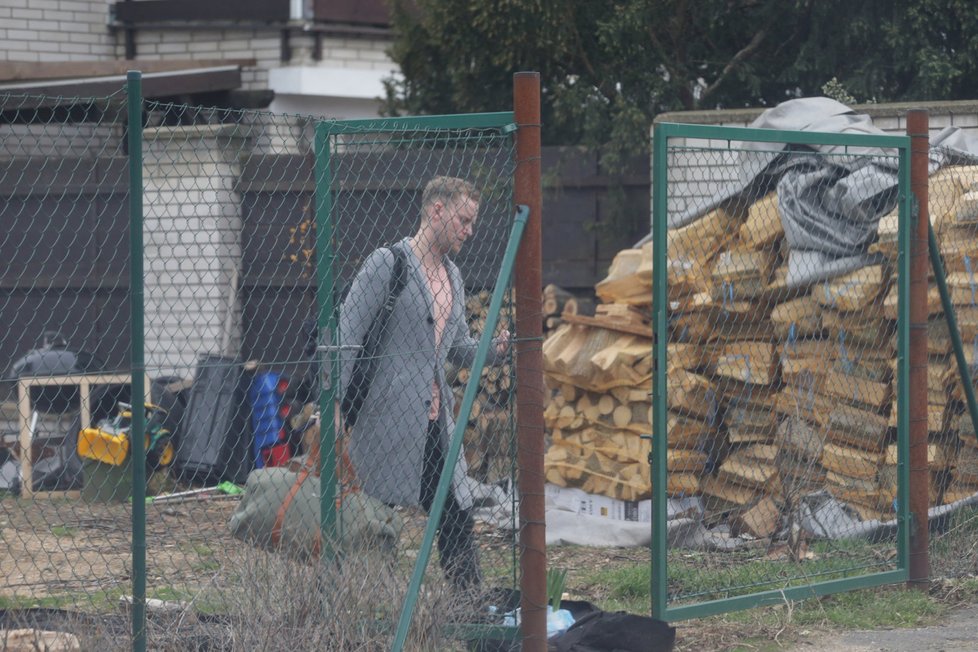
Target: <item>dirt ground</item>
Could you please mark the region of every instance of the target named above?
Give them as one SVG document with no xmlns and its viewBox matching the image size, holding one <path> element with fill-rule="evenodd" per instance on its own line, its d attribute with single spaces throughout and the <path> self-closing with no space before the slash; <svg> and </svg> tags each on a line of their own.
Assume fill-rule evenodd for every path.
<svg viewBox="0 0 978 652">
<path fill-rule="evenodd" d="M 47 498 L 26 499 L 6 498 L 0 502 L 0 597 L 39 600 L 53 596 L 75 595 L 80 597 L 103 592 L 129 593 L 131 579 L 131 506 L 127 504 L 94 504 L 75 499 Z M 214 561 L 218 551 L 235 549 L 240 544 L 231 538 L 226 523 L 237 501 L 224 499 L 147 505 L 146 525 L 148 588 L 155 584 L 192 586 L 200 583 L 202 570 Z"/>
<path fill-rule="evenodd" d="M 61 498 L 22 500 L 8 497 L 0 500 L 0 598 L 10 605 L 45 604 L 45 598 L 59 596 L 59 606 L 65 606 L 64 596 L 74 596 L 79 609 L 97 602 L 103 605 L 131 592 L 131 506 L 127 504 L 93 504 Z M 227 580 L 227 571 L 235 566 L 248 547 L 231 537 L 226 523 L 238 502 L 234 497 L 147 505 L 147 593 L 183 599 L 197 591 L 220 590 Z M 759 646 L 766 650 L 783 649 L 795 652 L 958 651 L 978 649 L 978 607 L 967 607 L 953 613 L 944 623 L 924 628 L 830 633 L 793 628 L 786 632 L 774 626 L 712 621 L 678 623 L 677 651 L 757 649 L 759 641 L 771 641 L 771 647 Z M 608 598 L 603 587 L 586 583 L 587 571 L 622 564 L 648 563 L 648 549 L 595 549 L 559 546 L 548 549 L 549 564 L 569 569 L 568 588 L 573 598 L 602 603 Z M 479 536 L 486 554 L 504 554 L 510 544 L 507 537 L 481 526 Z M 408 520 L 408 526 L 418 531 L 424 521 Z"/>
</svg>

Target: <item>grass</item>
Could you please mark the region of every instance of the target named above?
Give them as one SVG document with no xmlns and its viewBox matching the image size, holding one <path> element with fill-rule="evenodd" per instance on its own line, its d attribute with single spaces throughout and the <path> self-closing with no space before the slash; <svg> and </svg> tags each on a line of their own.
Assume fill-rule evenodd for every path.
<svg viewBox="0 0 978 652">
<path fill-rule="evenodd" d="M 61 525 L 57 526 L 53 526 L 51 529 L 52 534 L 58 537 L 63 537 L 72 538 L 75 536 L 76 532 L 75 528 L 74 528 Z"/>
<path fill-rule="evenodd" d="M 41 597 L 21 596 L 0 596 L 0 609 L 13 610 L 18 610 L 34 608 L 61 609 L 88 611 L 99 613 L 114 611 L 118 609 L 120 597 L 132 592 L 128 589 L 118 588 L 108 591 L 89 591 L 82 593 L 67 593 Z"/>
<path fill-rule="evenodd" d="M 938 622 L 957 606 L 978 600 L 978 577 L 937 584 L 931 593 L 908 590 L 899 585 L 841 593 L 816 599 L 729 613 L 708 618 L 680 622 L 680 650 L 707 650 L 711 649 L 765 651 L 779 650 L 806 630 L 836 630 L 922 627 Z M 715 566 L 716 556 L 684 552 L 670 558 L 670 589 L 674 594 L 715 593 L 718 586 L 760 585 L 761 589 L 803 583 L 814 574 L 820 579 L 872 572 L 868 570 L 852 571 L 853 566 L 866 565 L 867 561 L 887 557 L 887 550 L 874 547 L 864 542 L 832 542 L 811 546 L 816 558 L 801 564 L 772 560 L 723 557 L 726 562 L 721 570 Z M 651 565 L 646 561 L 633 560 L 626 564 L 578 569 L 567 582 L 571 596 L 589 599 L 605 610 L 622 610 L 639 614 L 649 614 L 651 606 Z M 754 589 L 743 588 L 739 593 L 747 593 Z"/>
</svg>

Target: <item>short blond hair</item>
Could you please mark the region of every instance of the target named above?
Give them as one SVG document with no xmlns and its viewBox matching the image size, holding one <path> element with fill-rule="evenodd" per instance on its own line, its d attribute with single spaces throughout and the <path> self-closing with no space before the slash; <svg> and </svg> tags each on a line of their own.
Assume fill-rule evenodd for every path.
<svg viewBox="0 0 978 652">
<path fill-rule="evenodd" d="M 461 178 L 444 176 L 439 176 L 431 179 L 425 186 L 422 196 L 422 206 L 427 207 L 437 201 L 448 203 L 463 198 L 469 198 L 476 202 L 480 201 L 480 194 L 473 184 Z"/>
</svg>

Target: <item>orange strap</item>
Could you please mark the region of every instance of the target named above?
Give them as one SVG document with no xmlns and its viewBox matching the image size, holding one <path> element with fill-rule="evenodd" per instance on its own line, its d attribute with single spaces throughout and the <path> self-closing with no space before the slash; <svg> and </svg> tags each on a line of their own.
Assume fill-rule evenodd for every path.
<svg viewBox="0 0 978 652">
<path fill-rule="evenodd" d="M 286 514 L 302 485 L 310 475 L 319 476 L 319 451 L 315 450 L 308 455 L 302 467 L 298 470 L 296 479 L 277 511 L 271 534 L 271 542 L 273 547 L 277 548 L 280 544 L 282 531 Z M 336 499 L 336 508 L 338 512 L 341 507 L 342 500 L 349 495 L 360 491 L 355 475 L 354 468 L 344 445 L 345 438 L 341 437 L 337 443 L 337 452 L 339 456 L 339 474 L 341 490 L 340 495 Z M 321 550 L 321 532 L 317 531 L 312 553 L 313 557 L 319 557 Z"/>
</svg>

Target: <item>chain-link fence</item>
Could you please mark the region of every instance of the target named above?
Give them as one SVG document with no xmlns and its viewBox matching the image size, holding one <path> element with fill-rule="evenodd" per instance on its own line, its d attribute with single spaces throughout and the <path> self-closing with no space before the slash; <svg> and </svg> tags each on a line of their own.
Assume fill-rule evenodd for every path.
<svg viewBox="0 0 978 652">
<path fill-rule="evenodd" d="M 658 340 L 659 379 L 653 432 L 665 435 L 656 441 L 651 465 L 661 498 L 655 505 L 654 559 L 669 562 L 653 566 L 653 610 L 681 617 L 871 585 L 905 578 L 907 533 L 906 426 L 898 427 L 898 406 L 907 406 L 898 361 L 906 359 L 907 341 L 898 314 L 900 264 L 898 226 L 907 201 L 908 138 L 883 136 L 873 138 L 669 126 L 657 133 L 656 199 L 662 262 L 657 327 L 669 335 Z"/>
<path fill-rule="evenodd" d="M 416 120 L 324 122 L 311 118 L 143 101 L 141 140 L 131 138 L 124 90 L 109 99 L 0 97 L 0 211 L 6 226 L 0 244 L 6 258 L 2 310 L 7 327 L 0 343 L 5 373 L 0 498 L 3 540 L 0 604 L 30 625 L 71 619 L 83 649 L 124 649 L 145 644 L 151 649 L 383 649 L 390 646 L 405 602 L 412 602 L 407 649 L 450 649 L 482 625 L 513 625 L 519 578 L 516 513 L 515 367 L 511 337 L 514 309 L 505 260 L 514 232 L 514 132 L 512 114 Z M 423 544 L 428 511 L 439 512 L 436 558 L 412 596 L 407 589 Z M 455 470 L 448 491 L 436 494 L 441 465 Z M 139 174 L 142 200 L 133 204 L 129 177 Z M 463 423 L 464 446 L 454 439 L 456 418 Z M 135 318 L 144 324 L 134 343 L 129 326 Z M 142 274 L 129 275 L 133 256 L 141 259 Z M 146 432 L 141 446 L 129 440 L 130 430 Z M 144 457 L 145 474 L 132 473 L 133 460 Z M 469 379 L 479 390 L 461 401 Z M 128 157 L 136 142 L 142 158 Z M 137 631 L 146 607 L 146 630 Z"/>
<path fill-rule="evenodd" d="M 931 256 L 938 255 L 941 267 L 932 263 L 929 270 L 927 307 L 928 325 L 927 462 L 931 480 L 930 498 L 931 502 L 930 565 L 932 577 L 940 579 L 972 576 L 978 567 L 973 535 L 978 527 L 978 513 L 974 507 L 978 486 L 976 461 L 978 446 L 963 378 L 968 378 L 974 393 L 978 332 L 975 327 L 976 312 L 972 290 L 975 286 L 973 263 L 978 252 L 973 190 L 978 189 L 978 167 L 960 159 L 960 153 L 947 148 L 933 148 L 929 157 L 942 166 L 929 178 L 927 207 L 931 228 Z M 938 278 L 943 278 L 950 310 L 943 304 Z M 968 370 L 962 375 L 956 354 L 960 354 Z M 950 314 L 957 329 L 948 329 Z"/>
</svg>

